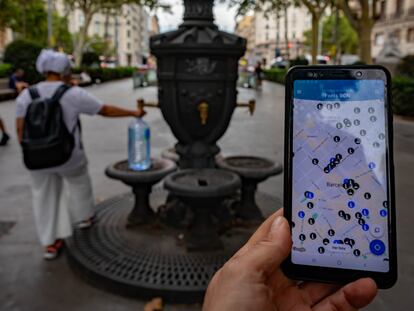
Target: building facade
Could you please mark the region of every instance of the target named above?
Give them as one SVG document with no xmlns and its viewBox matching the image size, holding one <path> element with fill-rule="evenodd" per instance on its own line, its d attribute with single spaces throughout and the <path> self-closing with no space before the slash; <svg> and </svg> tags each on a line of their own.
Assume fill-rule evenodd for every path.
<svg viewBox="0 0 414 311">
<path fill-rule="evenodd" d="M 95 36 L 106 39 L 113 46 L 118 64 L 122 66 L 136 66 L 147 62 L 149 55 L 150 16 L 146 9 L 134 4 L 129 5 L 124 5 L 118 14 L 107 14 L 99 13 L 95 14 L 88 30 L 88 35 L 91 39 Z M 83 13 L 79 10 L 70 11 L 63 1 L 60 0 L 56 2 L 56 9 L 60 15 L 64 15 L 68 16 L 69 24 L 69 31 L 73 34 L 77 34 L 84 23 L 84 18 Z M 85 47 L 85 52 L 88 48 L 88 43 Z"/>
<path fill-rule="evenodd" d="M 311 17 L 308 13 L 307 9 L 303 7 L 296 7 L 290 6 L 287 10 L 287 44 L 285 38 L 285 27 L 286 21 L 285 12 L 280 12 L 278 18 L 276 14 L 265 14 L 262 12 L 256 12 L 254 21 L 255 35 L 255 57 L 259 60 L 264 59 L 268 65 L 276 56 L 286 56 L 287 48 L 288 45 L 289 55 L 291 59 L 304 54 L 304 37 L 303 35 L 305 31 L 311 29 Z"/>
<path fill-rule="evenodd" d="M 237 21 L 235 29 L 235 33 L 239 36 L 246 38 L 247 42 L 246 53 L 244 57 L 249 63 L 253 63 L 255 60 L 255 16 L 253 15 L 247 15 L 242 17 L 239 21 Z"/>
<path fill-rule="evenodd" d="M 407 55 L 414 54 L 414 0 L 384 0 L 380 2 L 381 17 L 375 24 L 372 34 L 372 54 L 375 59 L 381 52 L 387 40 L 390 40 L 390 36 L 394 37 L 394 42 L 399 46 L 397 46 L 403 56 Z"/>
</svg>

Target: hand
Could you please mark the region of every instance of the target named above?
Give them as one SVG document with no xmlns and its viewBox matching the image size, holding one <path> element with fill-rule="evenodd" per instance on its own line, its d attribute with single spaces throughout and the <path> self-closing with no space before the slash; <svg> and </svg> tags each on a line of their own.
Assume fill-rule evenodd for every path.
<svg viewBox="0 0 414 311">
<path fill-rule="evenodd" d="M 135 111 L 134 112 L 134 116 L 138 118 L 141 118 L 146 115 L 146 111 L 144 109 L 140 108 L 139 108 Z"/>
<path fill-rule="evenodd" d="M 308 282 L 296 282 L 287 278 L 280 269 L 280 265 L 290 252 L 292 244 L 288 221 L 282 216 L 284 210 L 280 210 L 267 219 L 250 239 L 214 276 L 208 288 L 204 302 L 203 311 L 230 311 L 234 310 L 241 311 L 297 311 L 313 310 L 318 311 L 349 311 L 364 307 L 372 301 L 377 293 L 377 287 L 373 279 L 360 279 L 341 288 L 337 285 Z"/>
</svg>

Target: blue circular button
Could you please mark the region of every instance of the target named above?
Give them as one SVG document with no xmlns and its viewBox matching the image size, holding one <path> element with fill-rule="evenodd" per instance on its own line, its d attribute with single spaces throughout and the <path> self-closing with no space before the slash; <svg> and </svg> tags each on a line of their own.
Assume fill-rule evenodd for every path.
<svg viewBox="0 0 414 311">
<path fill-rule="evenodd" d="M 377 240 L 377 239 L 370 242 L 370 250 L 373 254 L 378 256 L 382 255 L 385 251 L 385 245 L 381 240 Z"/>
<path fill-rule="evenodd" d="M 383 217 L 386 217 L 387 215 L 387 211 L 384 209 L 380 211 L 380 215 Z"/>
<path fill-rule="evenodd" d="M 348 207 L 350 208 L 354 208 L 355 206 L 355 202 L 351 201 L 348 202 Z"/>
<path fill-rule="evenodd" d="M 370 162 L 368 166 L 370 170 L 371 169 L 374 169 L 376 167 L 375 164 L 376 163 Z"/>
<path fill-rule="evenodd" d="M 364 231 L 368 231 L 369 229 L 369 225 L 368 224 L 364 224 L 363 223 L 362 228 Z"/>
<path fill-rule="evenodd" d="M 305 217 L 305 213 L 302 211 L 301 210 L 298 214 L 298 215 L 300 218 L 304 218 Z"/>
<path fill-rule="evenodd" d="M 364 216 L 368 216 L 369 214 L 369 213 L 368 209 L 362 209 L 362 211 L 361 211 Z"/>
</svg>

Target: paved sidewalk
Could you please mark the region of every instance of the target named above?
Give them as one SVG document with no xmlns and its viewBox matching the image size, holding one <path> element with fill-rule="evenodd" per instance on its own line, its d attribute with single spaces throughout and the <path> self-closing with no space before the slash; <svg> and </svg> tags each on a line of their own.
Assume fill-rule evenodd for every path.
<svg viewBox="0 0 414 311">
<path fill-rule="evenodd" d="M 9 233 L 2 235 L 0 226 L 0 304 L 0 310 L 142 310 L 143 302 L 118 296 L 93 288 L 78 278 L 68 267 L 64 257 L 52 263 L 42 261 L 42 250 L 38 245 L 31 207 L 31 196 L 28 175 L 21 162 L 20 151 L 14 136 L 9 146 L 0 149 L 0 222 L 15 222 Z M 414 122 L 397 121 L 395 128 L 395 159 L 397 185 L 398 231 L 400 278 L 397 286 L 391 290 L 381 292 L 378 298 L 367 310 L 411 310 L 414 302 L 414 251 L 412 238 L 414 234 L 414 209 L 410 207 L 414 201 Z M 282 161 L 283 153 L 283 137 L 284 87 L 271 83 L 265 83 L 263 91 L 257 94 L 251 90 L 240 89 L 239 101 L 246 101 L 254 97 L 257 101 L 257 112 L 252 118 L 245 109 L 237 109 L 228 131 L 219 143 L 225 155 L 238 154 L 253 154 L 269 157 L 277 161 Z M 90 162 L 90 170 L 97 201 L 105 199 L 130 190 L 119 182 L 108 179 L 104 174 L 104 169 L 109 163 L 125 158 L 127 154 L 127 126 L 131 119 L 105 119 L 98 116 L 83 118 L 84 143 Z M 134 107 L 136 98 L 142 97 L 148 100 L 156 100 L 156 87 L 132 91 L 132 81 L 125 80 L 87 88 L 93 93 L 106 102 L 130 108 Z M 152 151 L 155 156 L 174 144 L 175 140 L 158 110 L 149 108 L 146 119 L 152 128 Z M 0 114 L 10 132 L 14 135 L 14 101 L 0 103 Z M 261 189 L 282 198 L 282 177 L 278 176 L 261 185 Z M 200 306 L 168 306 L 167 310 L 199 310 Z M 268 215 L 272 211 L 265 211 Z"/>
</svg>

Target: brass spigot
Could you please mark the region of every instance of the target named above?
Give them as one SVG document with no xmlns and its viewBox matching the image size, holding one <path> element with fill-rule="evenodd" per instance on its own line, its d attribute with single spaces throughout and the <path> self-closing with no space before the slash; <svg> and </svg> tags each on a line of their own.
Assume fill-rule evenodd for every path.
<svg viewBox="0 0 414 311">
<path fill-rule="evenodd" d="M 138 99 L 137 102 L 137 104 L 138 108 L 144 110 L 145 107 L 154 108 L 160 108 L 160 107 L 159 103 L 155 102 L 146 102 L 142 99 Z"/>
<path fill-rule="evenodd" d="M 252 99 L 253 100 L 251 100 L 247 103 L 238 103 L 237 102 L 236 107 L 247 107 L 249 110 L 251 116 L 255 114 L 254 113 L 256 109 L 256 101 Z"/>
<path fill-rule="evenodd" d="M 206 125 L 208 118 L 208 113 L 209 107 L 208 103 L 204 102 L 203 102 L 198 105 L 198 109 L 200 116 L 200 121 L 203 126 Z"/>
</svg>

